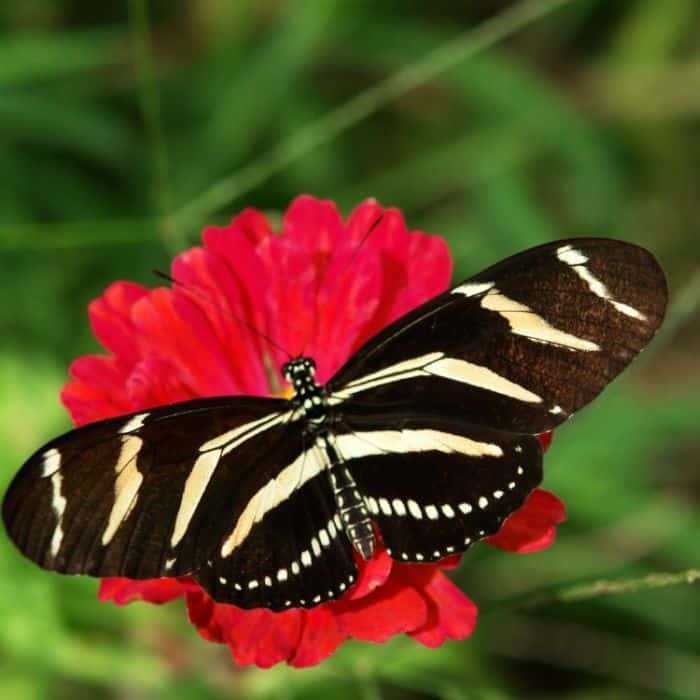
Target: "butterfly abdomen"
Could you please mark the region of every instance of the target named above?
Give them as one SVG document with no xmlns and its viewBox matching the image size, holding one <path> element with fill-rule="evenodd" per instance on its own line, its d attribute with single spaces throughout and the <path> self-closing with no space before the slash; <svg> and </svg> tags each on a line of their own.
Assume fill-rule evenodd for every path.
<svg viewBox="0 0 700 700">
<path fill-rule="evenodd" d="M 375 547 L 374 529 L 368 513 L 364 499 L 357 486 L 350 472 L 335 448 L 330 433 L 320 437 L 321 444 L 327 455 L 329 466 L 329 477 L 338 512 L 343 528 L 356 551 L 366 560 L 370 559 L 373 555 Z"/>
</svg>

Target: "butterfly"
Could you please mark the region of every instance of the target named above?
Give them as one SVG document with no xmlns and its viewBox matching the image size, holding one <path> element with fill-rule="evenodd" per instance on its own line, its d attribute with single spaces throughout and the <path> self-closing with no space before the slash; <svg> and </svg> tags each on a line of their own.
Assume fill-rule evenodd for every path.
<svg viewBox="0 0 700 700">
<path fill-rule="evenodd" d="M 371 559 L 380 541 L 394 560 L 426 564 L 463 551 L 497 531 L 542 480 L 542 451 L 537 435 L 557 427 L 597 396 L 649 342 L 663 320 L 668 294 L 663 272 L 649 251 L 624 242 L 596 238 L 563 240 L 536 247 L 504 260 L 405 314 L 363 344 L 325 385 L 317 384 L 312 357 L 292 357 L 281 370 L 294 390 L 290 399 L 237 396 L 186 401 L 90 424 L 54 439 L 31 456 L 11 482 L 1 510 L 8 534 L 22 553 L 41 567 L 62 573 L 137 579 L 190 576 L 215 600 L 245 608 L 308 608 L 344 595 L 356 583 L 358 558 Z"/>
</svg>

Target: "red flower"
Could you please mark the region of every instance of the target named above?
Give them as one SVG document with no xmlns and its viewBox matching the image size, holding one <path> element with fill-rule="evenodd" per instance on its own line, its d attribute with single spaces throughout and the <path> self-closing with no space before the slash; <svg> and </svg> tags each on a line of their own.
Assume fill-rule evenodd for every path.
<svg viewBox="0 0 700 700">
<path fill-rule="evenodd" d="M 318 380 L 324 383 L 358 346 L 392 320 L 446 288 L 451 276 L 451 260 L 444 240 L 418 232 L 408 232 L 400 212 L 367 200 L 344 223 L 333 203 L 302 195 L 294 201 L 282 220 L 281 235 L 274 234 L 265 216 L 248 208 L 225 227 L 205 229 L 202 245 L 179 255 L 172 265 L 173 275 L 201 296 L 179 288 L 150 290 L 129 282 L 116 282 L 88 308 L 94 333 L 110 354 L 83 357 L 74 362 L 62 398 L 77 425 L 158 405 L 199 397 L 239 393 L 265 395 L 280 393 L 284 385 L 277 370 L 287 358 L 231 319 L 228 309 L 293 352 L 301 351 L 316 358 Z M 116 578 L 102 580 L 99 598 L 123 604 L 137 598 L 159 604 L 184 595 L 191 621 L 205 639 L 228 644 L 236 663 L 268 667 L 283 660 L 295 666 L 314 665 L 332 653 L 346 637 L 381 642 L 402 631 L 428 647 L 469 636 L 476 622 L 476 607 L 441 571 L 457 564 L 456 556 L 431 566 L 393 562 L 381 547 L 371 562 L 361 563 L 358 584 L 344 597 L 309 610 L 295 609 L 277 613 L 262 609 L 244 610 L 215 602 L 189 578 L 134 581 Z M 561 502 L 547 491 L 535 490 L 520 510 L 511 516 L 489 543 L 510 551 L 529 552 L 549 546 L 565 513 Z M 381 213 L 385 216 L 360 249 L 358 243 Z"/>
</svg>

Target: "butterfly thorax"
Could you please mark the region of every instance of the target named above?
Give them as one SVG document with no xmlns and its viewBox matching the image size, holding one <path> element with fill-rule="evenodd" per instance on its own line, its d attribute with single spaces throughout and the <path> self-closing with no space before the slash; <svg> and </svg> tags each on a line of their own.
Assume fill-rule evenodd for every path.
<svg viewBox="0 0 700 700">
<path fill-rule="evenodd" d="M 310 423 L 310 432 L 316 432 L 318 426 L 326 421 L 327 413 L 325 403 L 325 395 L 323 387 L 315 381 L 315 362 L 309 357 L 299 357 L 288 362 L 282 368 L 282 372 L 286 379 L 292 384 L 294 391 L 292 402 L 300 408 L 304 416 Z"/>
<path fill-rule="evenodd" d="M 315 381 L 315 364 L 312 358 L 301 357 L 292 360 L 283 366 L 282 373 L 292 385 L 295 391 L 292 401 L 302 410 L 304 418 L 308 421 L 306 433 L 314 438 L 317 448 L 323 450 L 327 458 L 329 478 L 337 509 L 335 518 L 339 527 L 343 528 L 354 548 L 364 559 L 370 559 L 374 553 L 375 545 L 374 531 L 364 498 L 360 492 L 350 471 L 335 447 L 334 437 L 329 424 L 324 387 Z"/>
</svg>

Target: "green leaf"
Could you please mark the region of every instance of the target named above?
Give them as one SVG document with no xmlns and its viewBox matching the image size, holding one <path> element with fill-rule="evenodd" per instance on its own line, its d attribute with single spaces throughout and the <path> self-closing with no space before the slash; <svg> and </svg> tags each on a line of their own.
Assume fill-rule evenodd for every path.
<svg viewBox="0 0 700 700">
<path fill-rule="evenodd" d="M 46 148 L 65 149 L 75 155 L 82 155 L 98 163 L 121 169 L 131 156 L 133 145 L 132 137 L 120 118 L 111 111 L 85 100 L 78 101 L 72 96 L 51 95 L 34 92 L 24 94 L 18 92 L 0 94 L 0 128 L 5 139 Z"/>
<path fill-rule="evenodd" d="M 203 122 L 178 155 L 183 165 L 181 172 L 186 175 L 188 192 L 198 188 L 227 169 L 237 165 L 245 155 L 250 154 L 264 129 L 276 119 L 295 89 L 299 89 L 298 80 L 306 68 L 316 57 L 328 32 L 336 0 L 321 0 L 313 3 L 304 3 L 288 9 L 265 43 L 258 46 L 253 45 L 244 51 L 235 46 L 228 50 L 218 47 L 218 54 L 200 67 L 202 71 L 213 74 L 217 79 L 208 81 L 209 92 L 200 96 L 211 104 Z"/>
<path fill-rule="evenodd" d="M 111 32 L 82 32 L 80 33 L 37 33 L 15 34 L 9 37 L 4 37 L 0 45 L 0 85 L 4 88 L 33 84 L 44 84 L 50 81 L 63 80 L 110 66 L 124 61 L 115 50 L 115 35 Z"/>
<path fill-rule="evenodd" d="M 684 38 L 694 35 L 694 18 L 698 4 L 693 0 L 675 0 L 664 7 L 664 11 L 659 12 L 659 4 L 653 0 L 639 0 L 630 7 L 618 31 L 608 57 L 609 64 L 617 64 L 622 66 L 660 64 L 670 59 L 675 49 L 680 45 Z"/>
</svg>

